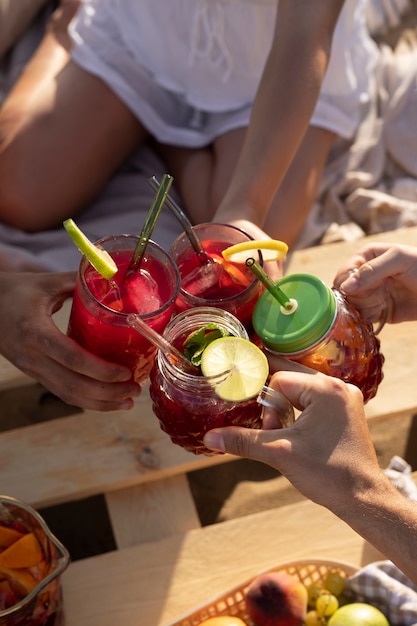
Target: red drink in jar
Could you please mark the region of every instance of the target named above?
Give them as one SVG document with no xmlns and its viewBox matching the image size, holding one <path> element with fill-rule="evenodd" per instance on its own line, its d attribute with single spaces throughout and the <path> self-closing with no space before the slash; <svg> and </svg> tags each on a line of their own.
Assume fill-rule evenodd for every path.
<svg viewBox="0 0 417 626">
<path fill-rule="evenodd" d="M 161 428 L 170 436 L 172 441 L 189 451 L 198 454 L 214 455 L 219 453 L 207 449 L 203 443 L 203 437 L 208 430 L 217 427 L 233 425 L 255 428 L 261 428 L 262 408 L 256 398 L 237 403 L 223 400 L 216 395 L 209 379 L 198 374 L 192 374 L 182 371 L 172 363 L 168 357 L 159 351 L 150 375 L 150 394 L 153 401 L 153 410 L 160 423 Z M 234 336 L 248 338 L 245 328 L 234 316 L 225 311 L 214 308 L 202 307 L 180 313 L 171 320 L 165 329 L 164 337 L 182 353 L 184 349 L 184 344 L 190 334 L 213 323 L 227 331 Z"/>
<path fill-rule="evenodd" d="M 234 244 L 248 241 L 252 238 L 241 230 L 231 225 L 208 223 L 193 227 L 209 257 L 214 260 L 214 263 L 203 264 L 193 248 L 186 234 L 181 234 L 171 247 L 171 254 L 179 269 L 181 280 L 180 292 L 176 304 L 176 311 L 180 312 L 195 307 L 210 306 L 228 311 L 234 315 L 251 331 L 251 322 L 253 310 L 257 300 L 264 289 L 244 263 L 238 264 L 226 261 L 222 256 L 222 251 Z"/>
<path fill-rule="evenodd" d="M 254 328 L 266 348 L 301 364 L 356 385 L 362 392 L 365 402 L 374 397 L 383 376 L 382 369 L 384 358 L 380 351 L 380 342 L 374 333 L 373 328 L 347 300 L 343 294 L 337 290 L 328 288 L 321 280 L 314 276 L 302 273 L 285 276 L 275 283 L 293 304 L 292 308 L 285 309 L 270 292 L 265 292 L 259 300 L 255 308 L 253 319 Z"/>
<path fill-rule="evenodd" d="M 179 289 L 179 277 L 178 270 L 170 255 L 154 242 L 149 242 L 139 270 L 131 274 L 126 274 L 130 262 L 138 239 L 128 234 L 106 238 L 98 242 L 114 259 L 119 269 L 110 281 L 103 278 L 84 257 L 81 262 L 74 295 L 67 334 L 92 353 L 108 361 L 127 366 L 132 372 L 132 379 L 139 384 L 147 380 L 156 352 L 155 347 L 127 323 L 127 316 L 131 313 L 137 313 L 153 328 L 161 334 L 173 313 Z"/>
</svg>

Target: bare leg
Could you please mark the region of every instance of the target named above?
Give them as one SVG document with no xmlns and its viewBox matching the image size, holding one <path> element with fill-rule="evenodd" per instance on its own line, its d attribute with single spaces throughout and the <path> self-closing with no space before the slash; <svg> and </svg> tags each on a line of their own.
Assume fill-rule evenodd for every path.
<svg viewBox="0 0 417 626">
<path fill-rule="evenodd" d="M 184 149 L 168 146 L 161 146 L 161 152 L 170 172 L 174 177 L 177 188 L 194 223 L 210 221 L 224 195 L 236 164 L 245 135 L 246 129 L 239 129 L 218 138 L 212 146 L 200 150 Z M 286 241 L 290 246 L 295 242 L 307 218 L 315 197 L 325 164 L 335 135 L 329 131 L 315 127 L 310 127 L 278 191 L 263 227 L 268 236 Z"/>
<path fill-rule="evenodd" d="M 63 219 L 81 210 L 92 200 L 115 170 L 132 151 L 147 137 L 147 133 L 127 108 L 101 80 L 86 72 L 69 60 L 68 54 L 52 35 L 47 35 L 0 111 L 0 221 L 29 232 L 54 227 Z"/>
<path fill-rule="evenodd" d="M 223 197 L 232 174 L 242 145 L 246 129 L 239 129 L 230 132 L 218 138 L 210 147 L 198 149 L 189 149 L 163 145 L 159 145 L 159 151 L 166 164 L 169 171 L 174 176 L 174 183 L 194 224 L 210 221 Z"/>
</svg>

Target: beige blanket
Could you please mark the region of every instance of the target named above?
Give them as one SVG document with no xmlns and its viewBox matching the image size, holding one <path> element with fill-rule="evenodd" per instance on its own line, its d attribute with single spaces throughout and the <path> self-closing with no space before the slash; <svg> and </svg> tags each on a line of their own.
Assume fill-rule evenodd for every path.
<svg viewBox="0 0 417 626">
<path fill-rule="evenodd" d="M 387 46 L 382 47 L 381 62 L 375 82 L 375 90 L 372 101 L 364 116 L 353 145 L 337 145 L 333 151 L 324 175 L 319 195 L 297 246 L 301 247 L 333 241 L 358 239 L 367 234 L 372 234 L 417 224 L 417 39 L 411 38 L 394 51 Z"/>
</svg>

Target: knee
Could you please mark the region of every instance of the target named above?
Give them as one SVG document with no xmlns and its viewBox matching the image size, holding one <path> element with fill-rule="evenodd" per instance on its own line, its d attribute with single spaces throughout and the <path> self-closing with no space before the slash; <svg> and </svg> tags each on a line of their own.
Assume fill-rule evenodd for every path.
<svg viewBox="0 0 417 626">
<path fill-rule="evenodd" d="M 23 189 L 6 182 L 0 185 L 0 222 L 14 228 L 28 232 L 35 232 L 50 227 L 50 224 L 44 224 L 40 218 L 41 212 L 37 202 L 35 198 L 31 198 L 27 192 Z"/>
</svg>

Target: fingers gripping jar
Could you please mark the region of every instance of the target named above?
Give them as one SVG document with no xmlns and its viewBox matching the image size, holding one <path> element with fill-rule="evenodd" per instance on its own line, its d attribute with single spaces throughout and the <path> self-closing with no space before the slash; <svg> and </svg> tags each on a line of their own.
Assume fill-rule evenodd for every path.
<svg viewBox="0 0 417 626">
<path fill-rule="evenodd" d="M 308 274 L 299 273 L 286 276 L 274 283 L 292 304 L 287 308 L 279 303 L 269 291 L 265 292 L 256 304 L 253 317 L 253 324 L 255 331 L 267 349 L 313 369 L 356 385 L 362 392 L 365 402 L 374 397 L 383 376 L 382 369 L 384 358 L 380 351 L 380 341 L 376 336 L 372 326 L 348 301 L 342 292 L 326 286 L 319 278 Z"/>
</svg>

